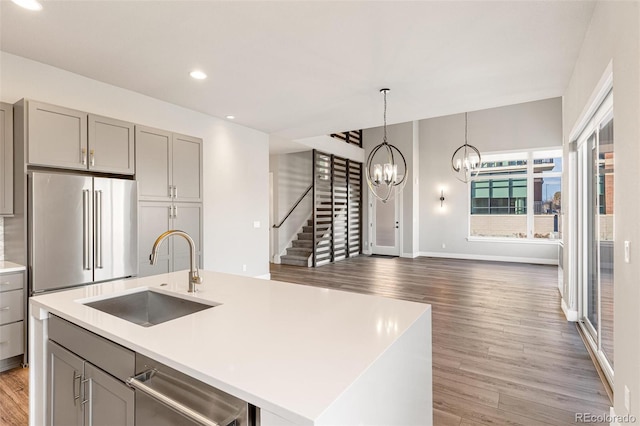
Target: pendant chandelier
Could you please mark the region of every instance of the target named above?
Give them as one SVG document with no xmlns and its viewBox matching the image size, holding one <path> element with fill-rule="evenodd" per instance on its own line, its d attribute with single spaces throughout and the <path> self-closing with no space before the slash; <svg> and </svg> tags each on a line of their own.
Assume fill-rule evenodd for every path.
<svg viewBox="0 0 640 426">
<path fill-rule="evenodd" d="M 405 158 L 398 148 L 388 143 L 387 138 L 387 125 L 386 120 L 387 100 L 386 96 L 389 89 L 385 88 L 380 90 L 384 97 L 384 134 L 382 143 L 376 146 L 371 152 L 368 157 L 366 165 L 366 177 L 367 183 L 373 195 L 384 203 L 391 199 L 405 187 L 408 170 Z M 398 172 L 398 166 L 400 159 L 403 168 Z"/>
<path fill-rule="evenodd" d="M 467 114 L 465 111 L 465 143 L 456 150 L 453 155 L 451 161 L 452 170 L 456 173 L 456 178 L 462 182 L 466 183 L 470 181 L 473 177 L 477 176 L 481 167 L 481 156 L 479 150 L 475 147 L 468 144 L 468 125 Z"/>
</svg>

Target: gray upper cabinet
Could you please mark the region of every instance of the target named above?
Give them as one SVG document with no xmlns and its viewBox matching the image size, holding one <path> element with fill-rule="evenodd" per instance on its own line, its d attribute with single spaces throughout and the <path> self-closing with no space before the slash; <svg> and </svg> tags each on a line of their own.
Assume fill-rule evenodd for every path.
<svg viewBox="0 0 640 426">
<path fill-rule="evenodd" d="M 133 175 L 135 167 L 134 154 L 134 125 L 131 123 L 110 118 L 89 114 L 88 119 L 88 150 L 89 154 L 88 167 L 92 171 Z"/>
<path fill-rule="evenodd" d="M 172 169 L 173 179 L 172 181 L 175 201 L 186 202 L 198 202 L 202 201 L 202 139 L 176 134 L 174 134 L 172 140 Z"/>
<path fill-rule="evenodd" d="M 0 215 L 13 215 L 13 134 L 13 109 L 12 105 L 4 103 L 0 103 Z"/>
<path fill-rule="evenodd" d="M 171 200 L 173 193 L 171 179 L 171 155 L 172 133 L 141 126 L 136 126 L 135 130 L 136 138 L 136 179 L 138 182 L 138 192 L 140 200 Z"/>
<path fill-rule="evenodd" d="M 202 202 L 202 139 L 173 133 L 141 126 L 136 126 L 136 178 L 139 182 L 139 200 L 149 201 Z"/>
<path fill-rule="evenodd" d="M 87 137 L 87 113 L 34 101 L 28 101 L 27 132 L 28 148 L 27 163 L 34 165 L 69 169 L 86 170 L 88 166 Z"/>
<path fill-rule="evenodd" d="M 77 170 L 84 170 L 125 175 L 133 175 L 135 170 L 135 146 L 134 127 L 132 123 L 87 113 L 67 108 L 30 100 L 25 100 L 26 117 L 27 165 Z"/>
</svg>

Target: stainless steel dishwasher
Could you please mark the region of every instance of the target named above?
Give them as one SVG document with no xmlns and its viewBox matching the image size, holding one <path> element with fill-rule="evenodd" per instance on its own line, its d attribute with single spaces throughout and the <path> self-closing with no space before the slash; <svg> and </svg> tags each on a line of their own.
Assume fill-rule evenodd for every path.
<svg viewBox="0 0 640 426">
<path fill-rule="evenodd" d="M 165 426 L 185 425 L 228 426 L 259 426 L 258 409 L 244 401 L 210 386 L 178 371 L 142 355 L 136 353 L 136 376 L 129 378 L 126 383 L 135 390 L 135 426 Z"/>
</svg>

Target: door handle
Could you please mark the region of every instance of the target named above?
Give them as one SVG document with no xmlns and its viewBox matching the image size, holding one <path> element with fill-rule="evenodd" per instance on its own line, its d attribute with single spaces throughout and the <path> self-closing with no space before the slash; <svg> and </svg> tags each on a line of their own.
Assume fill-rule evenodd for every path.
<svg viewBox="0 0 640 426">
<path fill-rule="evenodd" d="M 81 148 L 81 163 L 86 166 L 87 162 L 86 148 Z"/>
<path fill-rule="evenodd" d="M 89 190 L 83 190 L 83 227 L 84 231 L 83 240 L 83 270 L 90 270 L 89 248 L 90 242 L 90 223 L 89 219 L 90 201 Z"/>
<path fill-rule="evenodd" d="M 92 167 L 95 166 L 95 158 L 94 151 L 92 148 L 90 151 L 90 164 Z"/>
<path fill-rule="evenodd" d="M 103 261 L 102 254 L 102 190 L 94 191 L 94 205 L 95 227 L 95 241 L 96 259 L 96 263 L 95 267 L 101 269 L 103 268 L 102 259 Z"/>
</svg>

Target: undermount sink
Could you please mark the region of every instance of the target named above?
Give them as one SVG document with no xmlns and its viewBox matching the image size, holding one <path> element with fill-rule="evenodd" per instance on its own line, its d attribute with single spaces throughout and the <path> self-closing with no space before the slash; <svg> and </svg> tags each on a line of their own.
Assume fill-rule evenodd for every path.
<svg viewBox="0 0 640 426">
<path fill-rule="evenodd" d="M 217 304 L 205 304 L 168 295 L 152 291 L 148 290 L 87 303 L 85 305 L 144 327 L 148 327 L 162 323 L 194 313 L 217 306 Z"/>
</svg>

